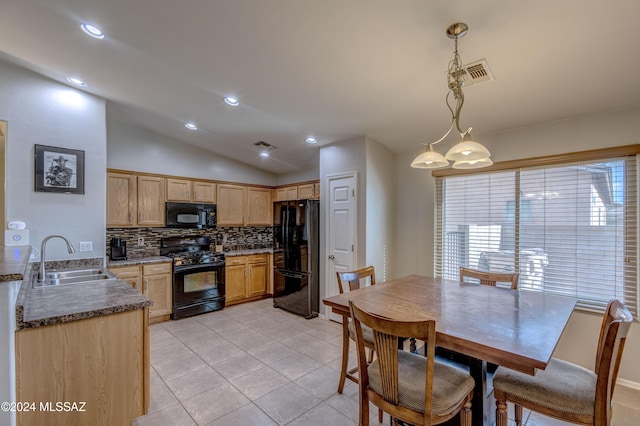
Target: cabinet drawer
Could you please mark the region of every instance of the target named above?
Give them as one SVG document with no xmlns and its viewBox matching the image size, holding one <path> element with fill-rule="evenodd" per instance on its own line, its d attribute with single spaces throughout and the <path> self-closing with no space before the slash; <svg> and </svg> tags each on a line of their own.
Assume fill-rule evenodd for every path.
<svg viewBox="0 0 640 426">
<path fill-rule="evenodd" d="M 134 266 L 120 267 L 108 269 L 109 271 L 116 275 L 119 278 L 124 279 L 135 278 L 139 277 L 140 273 L 139 266 Z"/>
<path fill-rule="evenodd" d="M 162 263 L 160 264 L 143 265 L 143 275 L 147 276 L 149 275 L 166 274 L 172 272 L 172 263 Z"/>
<path fill-rule="evenodd" d="M 247 256 L 232 256 L 234 257 L 229 257 L 225 258 L 224 262 L 225 266 L 228 266 L 243 265 L 248 262 L 247 261 Z"/>
<path fill-rule="evenodd" d="M 252 255 L 248 256 L 248 263 L 266 263 L 267 259 L 267 254 L 254 254 L 256 255 Z"/>
</svg>

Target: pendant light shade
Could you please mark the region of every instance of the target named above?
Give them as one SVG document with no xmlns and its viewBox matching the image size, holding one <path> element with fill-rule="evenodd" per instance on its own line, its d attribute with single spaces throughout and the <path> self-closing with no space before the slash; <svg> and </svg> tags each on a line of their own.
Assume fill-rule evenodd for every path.
<svg viewBox="0 0 640 426">
<path fill-rule="evenodd" d="M 436 169 L 445 167 L 449 166 L 449 162 L 440 154 L 434 151 L 432 146 L 429 144 L 429 150 L 427 150 L 414 159 L 410 167 L 418 168 L 429 169 Z"/>
<path fill-rule="evenodd" d="M 493 161 L 489 158 L 484 158 L 486 159 L 459 161 L 455 161 L 452 166 L 455 169 L 473 169 L 487 167 L 493 164 Z"/>
<path fill-rule="evenodd" d="M 491 154 L 484 146 L 472 140 L 470 130 L 463 134 L 463 140 L 452 147 L 445 156 L 446 159 L 452 161 L 465 161 L 480 160 L 489 158 Z"/>
</svg>

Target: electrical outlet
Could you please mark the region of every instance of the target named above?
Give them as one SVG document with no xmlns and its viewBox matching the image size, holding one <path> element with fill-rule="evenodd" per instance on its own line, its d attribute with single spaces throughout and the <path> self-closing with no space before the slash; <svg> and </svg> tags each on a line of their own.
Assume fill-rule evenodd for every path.
<svg viewBox="0 0 640 426">
<path fill-rule="evenodd" d="M 81 242 L 83 241 L 79 242 L 79 251 L 82 252 L 89 252 L 93 251 L 93 243 L 94 242 L 90 241 Z"/>
<path fill-rule="evenodd" d="M 138 244 L 136 244 L 140 247 L 144 246 L 145 240 L 144 242 L 144 237 L 140 236 L 138 238 Z"/>
</svg>

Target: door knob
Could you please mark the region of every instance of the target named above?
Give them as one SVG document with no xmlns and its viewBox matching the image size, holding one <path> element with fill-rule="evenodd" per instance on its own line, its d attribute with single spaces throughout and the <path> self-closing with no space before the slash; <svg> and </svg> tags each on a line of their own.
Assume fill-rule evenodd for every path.
<svg viewBox="0 0 640 426">
<path fill-rule="evenodd" d="M 329 255 L 329 259 L 332 260 L 336 259 L 335 258 L 334 255 L 330 254 L 332 255 Z"/>
</svg>

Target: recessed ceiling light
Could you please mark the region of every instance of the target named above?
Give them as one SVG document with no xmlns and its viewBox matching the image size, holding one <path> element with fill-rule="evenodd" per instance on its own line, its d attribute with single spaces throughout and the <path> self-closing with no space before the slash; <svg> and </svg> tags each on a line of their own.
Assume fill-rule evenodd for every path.
<svg viewBox="0 0 640 426">
<path fill-rule="evenodd" d="M 270 156 L 268 151 L 261 151 L 259 155 L 264 158 L 268 158 Z"/>
<path fill-rule="evenodd" d="M 237 106 L 239 105 L 239 101 L 237 98 L 230 96 L 228 96 L 224 98 L 225 103 L 232 106 Z"/>
<path fill-rule="evenodd" d="M 317 143 L 317 139 L 314 137 L 307 137 L 306 140 L 307 143 L 310 144 L 315 144 Z"/>
<path fill-rule="evenodd" d="M 83 81 L 77 78 L 73 77 L 67 77 L 66 80 L 70 83 L 74 85 L 79 87 L 83 87 L 87 84 Z"/>
<path fill-rule="evenodd" d="M 185 122 L 185 127 L 190 130 L 192 130 L 194 131 L 198 129 L 197 125 L 191 122 L 187 122 L 186 124 Z"/>
<path fill-rule="evenodd" d="M 81 26 L 82 30 L 86 33 L 92 37 L 99 39 L 104 39 L 105 36 L 103 32 L 96 26 L 91 24 L 85 23 L 84 22 Z"/>
</svg>

